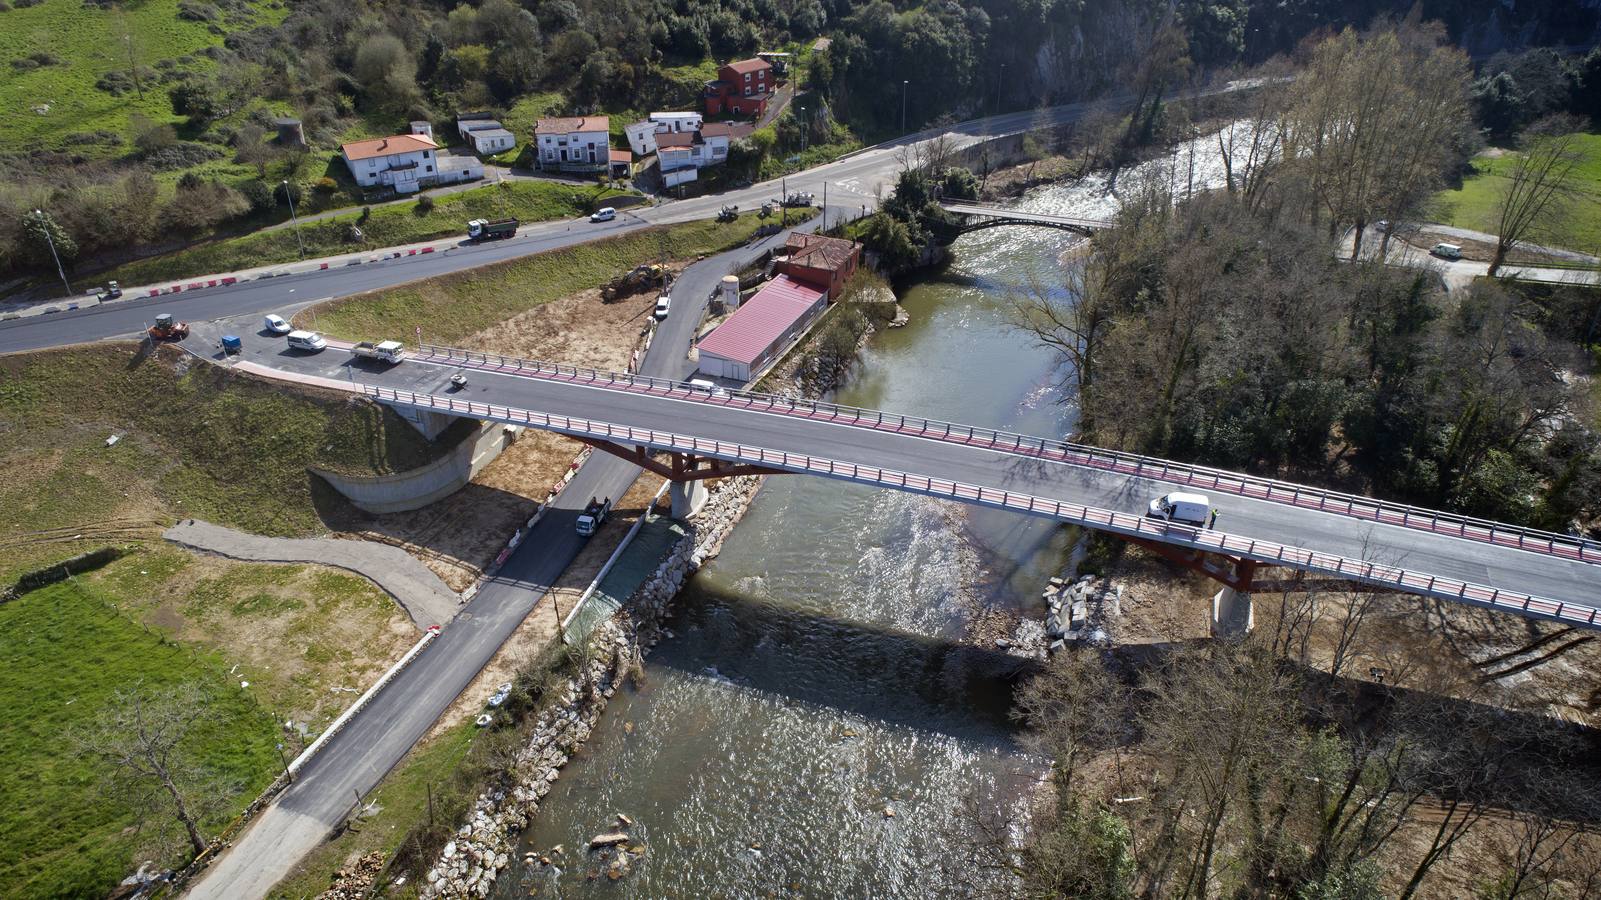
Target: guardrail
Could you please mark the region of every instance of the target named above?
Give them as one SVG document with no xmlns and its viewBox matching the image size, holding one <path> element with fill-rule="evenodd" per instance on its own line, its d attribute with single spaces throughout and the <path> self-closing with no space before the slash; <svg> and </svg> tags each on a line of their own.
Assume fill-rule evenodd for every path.
<svg viewBox="0 0 1601 900">
<path fill-rule="evenodd" d="M 430 627 L 421 639 L 411 648 L 365 692 L 324 730 L 321 735 L 286 767 L 290 774 L 294 775 L 334 736 L 389 683 L 402 671 L 412 663 L 417 657 L 440 633 L 440 626 L 435 625 Z"/>
<path fill-rule="evenodd" d="M 1063 441 L 819 401 L 740 390 L 708 390 L 675 380 L 550 363 L 422 344 L 419 353 L 439 361 L 521 375 L 675 396 L 680 399 L 826 420 L 832 423 L 886 430 L 1024 456 L 1037 457 L 1137 477 L 1230 493 L 1251 498 L 1601 565 L 1601 543 L 1565 535 L 1265 478 Z"/>
<path fill-rule="evenodd" d="M 515 423 L 566 433 L 842 479 L 1048 517 L 1106 531 L 1317 572 L 1420 594 L 1594 628 L 1601 611 L 1590 607 L 1354 559 L 1194 527 L 1170 524 L 1135 515 L 910 473 L 739 444 L 494 405 L 364 385 L 361 391 L 379 401 Z"/>
</svg>

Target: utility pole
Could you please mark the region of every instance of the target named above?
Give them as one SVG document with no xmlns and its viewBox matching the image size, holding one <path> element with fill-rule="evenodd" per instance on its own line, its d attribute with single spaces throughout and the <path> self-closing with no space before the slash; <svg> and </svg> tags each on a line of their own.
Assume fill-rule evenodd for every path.
<svg viewBox="0 0 1601 900">
<path fill-rule="evenodd" d="M 909 84 L 909 80 L 903 80 L 903 88 L 901 126 L 903 136 L 906 132 L 906 118 L 907 96 L 907 89 Z"/>
<path fill-rule="evenodd" d="M 1004 72 L 1006 65 L 1004 62 L 1000 64 L 1000 73 L 997 86 L 996 97 L 995 114 L 999 115 L 999 110 L 1001 103 L 1001 97 L 1004 84 Z"/>
<path fill-rule="evenodd" d="M 822 210 L 823 218 L 822 231 L 826 232 L 828 228 L 828 213 L 827 190 L 828 183 L 825 179 L 823 183 L 823 203 Z"/>
<path fill-rule="evenodd" d="M 40 208 L 34 211 L 49 246 L 60 276 L 69 298 L 73 295 L 73 291 L 69 283 L 55 246 L 51 232 L 50 222 Z"/>
<path fill-rule="evenodd" d="M 297 240 L 297 244 L 299 248 L 299 255 L 302 260 L 305 258 L 305 251 L 302 237 L 298 225 L 295 200 L 288 181 L 283 179 L 282 186 L 291 208 L 291 216 Z"/>
</svg>

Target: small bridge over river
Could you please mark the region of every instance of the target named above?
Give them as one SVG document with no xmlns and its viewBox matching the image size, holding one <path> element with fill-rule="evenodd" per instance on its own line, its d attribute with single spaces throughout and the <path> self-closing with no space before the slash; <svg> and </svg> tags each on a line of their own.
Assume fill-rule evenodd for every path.
<svg viewBox="0 0 1601 900">
<path fill-rule="evenodd" d="M 1052 228 L 1087 236 L 1111 227 L 1113 223 L 1107 220 L 1024 212 L 1019 210 L 964 201 L 941 201 L 940 206 L 948 213 L 960 217 L 960 223 L 953 232 L 958 235 L 970 232 L 1005 226 L 1023 226 Z"/>
</svg>

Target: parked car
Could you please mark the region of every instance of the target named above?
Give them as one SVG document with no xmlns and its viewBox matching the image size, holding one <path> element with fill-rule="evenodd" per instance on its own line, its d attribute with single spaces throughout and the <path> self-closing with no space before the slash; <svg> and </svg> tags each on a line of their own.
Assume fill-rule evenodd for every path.
<svg viewBox="0 0 1601 900">
<path fill-rule="evenodd" d="M 654 309 L 654 316 L 657 321 L 665 320 L 669 315 L 671 303 L 671 299 L 669 295 L 664 294 L 659 297 Z"/>
<path fill-rule="evenodd" d="M 325 349 L 327 345 L 325 338 L 319 332 L 305 331 L 293 331 L 288 334 L 287 340 L 289 347 L 293 349 L 315 352 Z"/>
<path fill-rule="evenodd" d="M 1444 259 L 1451 260 L 1460 260 L 1462 257 L 1462 249 L 1460 245 L 1442 242 L 1435 245 L 1431 250 L 1431 254 Z"/>
<path fill-rule="evenodd" d="M 1200 494 L 1173 492 L 1151 500 L 1146 513 L 1147 517 L 1174 523 L 1202 527 L 1206 526 L 1211 508 L 1209 497 Z"/>
<path fill-rule="evenodd" d="M 268 314 L 264 317 L 263 326 L 265 331 L 274 334 L 281 335 L 290 333 L 293 329 L 289 322 L 279 315 L 273 314 Z"/>
<path fill-rule="evenodd" d="M 614 220 L 617 214 L 616 209 L 611 207 L 604 207 L 599 209 L 591 215 L 590 222 L 606 222 Z"/>
</svg>

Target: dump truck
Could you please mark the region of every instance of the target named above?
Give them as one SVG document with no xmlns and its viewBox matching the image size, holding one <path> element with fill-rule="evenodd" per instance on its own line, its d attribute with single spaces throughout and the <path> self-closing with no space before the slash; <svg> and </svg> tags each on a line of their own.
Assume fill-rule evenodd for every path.
<svg viewBox="0 0 1601 900">
<path fill-rule="evenodd" d="M 514 236 L 520 223 L 516 217 L 492 220 L 480 219 L 470 220 L 467 224 L 467 237 L 474 241 L 494 240 Z"/>
<path fill-rule="evenodd" d="M 190 326 L 185 322 L 177 322 L 171 314 L 164 313 L 157 315 L 155 324 L 147 330 L 148 337 L 153 341 L 181 341 L 190 334 Z"/>
<path fill-rule="evenodd" d="M 577 534 L 584 537 L 588 537 L 594 535 L 604 523 L 611 509 L 612 502 L 609 497 L 603 500 L 598 500 L 592 496 L 577 519 L 576 528 Z"/>
<path fill-rule="evenodd" d="M 400 342 L 391 340 L 374 343 L 370 341 L 363 341 L 352 346 L 351 353 L 355 356 L 393 364 L 401 362 L 405 355 L 404 347 Z"/>
</svg>

